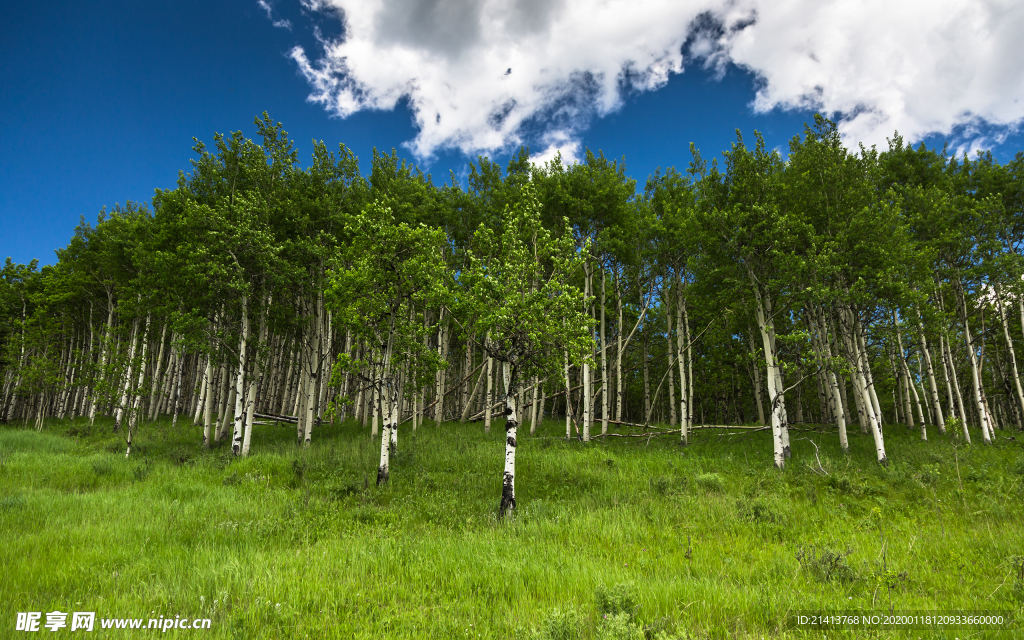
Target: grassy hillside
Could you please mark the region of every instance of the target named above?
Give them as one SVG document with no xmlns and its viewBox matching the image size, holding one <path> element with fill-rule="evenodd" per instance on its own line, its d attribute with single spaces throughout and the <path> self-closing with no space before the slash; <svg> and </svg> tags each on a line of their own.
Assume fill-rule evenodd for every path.
<svg viewBox="0 0 1024 640">
<path fill-rule="evenodd" d="M 98 617 L 211 617 L 211 631 L 173 630 L 165 635 L 213 638 L 341 637 L 370 638 L 822 638 L 822 632 L 796 627 L 795 610 L 997 610 L 1024 617 L 1024 448 L 1002 431 L 995 445 L 968 447 L 934 433 L 926 444 L 898 425 L 887 429 L 888 469 L 874 464 L 870 437 L 851 432 L 851 456 L 840 455 L 835 433 L 793 432 L 794 455 L 784 472 L 770 468 L 770 434 L 699 431 L 692 446 L 681 448 L 674 438 L 609 438 L 586 445 L 557 438 L 565 425 L 553 422 L 520 439 L 517 461 L 517 515 L 498 521 L 504 432 L 499 424 L 487 435 L 479 424 L 402 429 L 388 487 L 373 487 L 379 446 L 356 423 L 320 427 L 309 450 L 296 449 L 291 426 L 256 426 L 252 456 L 235 460 L 226 447 L 202 451 L 200 429 L 146 424 L 130 459 L 108 421 L 90 428 L 82 421 L 48 424 L 42 434 L 13 425 L 0 427 L 0 562 L 6 575 L 0 582 L 0 636 L 13 635 L 17 611 L 95 611 Z M 1022 631 L 893 631 L 868 628 L 827 633 L 827 637 L 1012 637 Z"/>
</svg>

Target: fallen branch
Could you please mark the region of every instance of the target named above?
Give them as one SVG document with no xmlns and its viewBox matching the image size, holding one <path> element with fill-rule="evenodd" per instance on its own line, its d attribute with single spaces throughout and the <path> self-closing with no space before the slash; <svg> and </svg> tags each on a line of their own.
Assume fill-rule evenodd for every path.
<svg viewBox="0 0 1024 640">
<path fill-rule="evenodd" d="M 591 439 L 605 437 L 623 437 L 646 438 L 649 440 L 651 437 L 668 434 L 674 434 L 679 433 L 679 429 L 673 429 L 671 430 L 658 432 L 634 434 L 626 434 L 606 433 L 591 436 Z"/>
<path fill-rule="evenodd" d="M 476 422 L 483 418 L 486 411 L 481 411 L 469 418 L 469 422 Z M 505 406 L 505 401 L 503 400 L 491 406 L 491 411 L 501 408 Z M 545 402 L 549 399 L 562 395 L 566 392 L 563 390 L 545 397 Z M 533 402 L 528 402 L 518 407 L 521 411 L 533 405 Z M 521 391 L 524 393 L 532 389 L 536 385 L 532 385 Z M 572 388 L 571 391 L 581 389 L 583 385 L 579 385 Z"/>
<path fill-rule="evenodd" d="M 274 414 L 254 412 L 253 415 L 257 418 L 273 420 L 279 422 L 287 422 L 297 424 L 298 422 L 298 417 L 292 416 L 287 416 Z"/>
<path fill-rule="evenodd" d="M 468 374 L 459 382 L 444 393 L 442 397 L 443 398 L 455 391 L 460 389 L 463 383 L 467 381 L 473 374 L 483 366 L 483 362 Z M 429 409 L 433 407 L 438 403 L 439 399 L 435 399 L 432 403 L 420 409 L 419 412 L 422 416 Z M 414 410 L 412 415 L 400 422 L 399 425 L 405 424 L 414 418 L 416 413 Z"/>
</svg>

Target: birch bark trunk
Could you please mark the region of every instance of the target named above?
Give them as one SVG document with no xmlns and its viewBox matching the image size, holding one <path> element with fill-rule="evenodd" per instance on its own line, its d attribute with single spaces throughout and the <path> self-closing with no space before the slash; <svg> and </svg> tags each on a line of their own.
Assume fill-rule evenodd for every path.
<svg viewBox="0 0 1024 640">
<path fill-rule="evenodd" d="M 506 440 L 502 495 L 499 510 L 499 516 L 503 517 L 507 513 L 514 510 L 516 505 L 515 496 L 515 456 L 517 444 L 518 409 L 516 402 L 515 386 L 517 385 L 517 370 L 508 363 L 502 363 L 504 393 L 507 406 L 506 411 Z"/>
<path fill-rule="evenodd" d="M 208 358 L 206 369 L 206 384 L 207 388 L 205 401 L 203 443 L 204 448 L 209 448 L 212 428 L 212 415 L 214 398 L 214 394 L 216 387 L 216 382 L 213 378 L 214 374 L 213 363 L 213 354 L 211 353 Z"/>
<path fill-rule="evenodd" d="M 925 335 L 923 322 L 919 309 L 916 309 L 918 320 L 918 340 L 927 373 L 930 392 L 930 399 L 937 426 L 941 434 L 945 434 L 945 424 L 940 400 L 940 396 L 929 346 Z"/>
<path fill-rule="evenodd" d="M 148 345 L 148 341 L 150 322 L 150 316 L 147 315 L 144 332 L 141 338 L 142 346 L 142 350 L 138 375 L 138 380 L 135 386 L 135 392 L 132 394 L 133 398 L 128 418 L 126 458 L 128 458 L 130 454 L 132 446 L 133 436 L 137 427 L 139 417 L 142 387 L 144 381 L 146 353 Z M 132 386 L 131 375 L 129 375 L 128 387 Z"/>
<path fill-rule="evenodd" d="M 876 451 L 876 458 L 880 464 L 887 465 L 881 424 L 876 415 L 869 388 L 870 382 L 866 371 L 869 367 L 867 354 L 860 349 L 860 342 L 857 338 L 857 320 L 853 311 L 846 306 L 840 310 L 842 317 L 842 326 L 841 331 L 851 365 L 851 376 L 854 388 L 855 400 L 859 400 L 858 409 L 861 413 L 874 440 Z"/>
<path fill-rule="evenodd" d="M 676 314 L 676 345 L 680 390 L 680 442 L 684 445 L 688 444 L 689 440 L 690 415 L 688 389 L 690 381 L 687 375 L 686 356 L 689 346 L 685 344 L 687 336 L 684 327 L 684 312 L 686 303 L 681 280 L 677 280 L 677 287 L 676 291 L 677 303 L 675 308 Z"/>
<path fill-rule="evenodd" d="M 491 407 L 493 403 L 494 367 L 494 359 L 489 355 L 487 355 L 487 382 L 485 398 L 485 415 L 484 432 L 489 434 L 491 427 Z M 489 341 L 489 333 L 485 339 Z"/>
<path fill-rule="evenodd" d="M 784 389 L 780 387 L 781 377 L 778 373 L 774 347 L 770 300 L 766 293 L 762 292 L 753 272 L 747 271 L 755 297 L 755 316 L 762 339 L 766 368 L 766 379 L 768 386 L 773 443 L 774 464 L 778 468 L 784 468 L 787 456 L 787 446 Z"/>
<path fill-rule="evenodd" d="M 390 470 L 390 458 L 392 435 L 392 426 L 390 406 L 392 393 L 386 394 L 389 406 L 388 417 L 384 422 L 381 439 L 381 452 L 376 485 L 380 486 L 388 481 Z M 378 400 L 376 404 L 380 405 L 380 398 L 385 395 L 383 385 L 390 375 L 390 363 L 393 344 L 393 339 L 389 331 L 389 337 L 385 344 L 379 371 L 375 376 L 374 387 L 380 389 L 379 393 L 375 392 L 375 396 Z M 375 407 L 376 414 L 379 407 Z"/>
<path fill-rule="evenodd" d="M 246 399 L 246 407 L 245 426 L 241 451 L 241 456 L 247 456 L 250 451 L 252 427 L 256 402 L 256 394 L 262 373 L 261 358 L 258 351 L 253 361 L 253 370 Z M 264 296 L 262 308 L 260 312 L 259 345 L 266 345 L 268 336 L 267 315 L 272 299 L 268 296 Z"/>
<path fill-rule="evenodd" d="M 582 391 L 583 397 L 582 403 L 583 441 L 590 442 L 591 400 L 590 370 L 589 359 L 584 359 L 581 372 L 583 389 Z M 591 277 L 592 273 L 590 269 L 589 264 L 585 262 L 584 267 L 585 274 L 584 283 L 584 299 L 589 300 L 591 293 Z M 588 330 L 592 337 L 593 334 L 591 326 Z"/>
<path fill-rule="evenodd" d="M 232 439 L 232 453 L 236 456 L 240 455 L 244 436 L 245 408 L 245 376 L 247 361 L 247 345 L 249 338 L 250 327 L 248 309 L 248 296 L 243 294 L 241 298 L 241 314 L 242 328 L 239 347 L 239 362 L 235 385 L 234 425 Z"/>
<path fill-rule="evenodd" d="M 564 353 L 563 368 L 565 388 L 566 388 L 565 397 L 565 416 L 566 438 L 567 442 L 571 440 L 571 426 L 572 414 L 570 370 L 568 350 L 566 349 Z"/>
<path fill-rule="evenodd" d="M 116 407 L 115 416 L 114 433 L 119 432 L 121 427 L 130 390 L 136 349 L 137 336 L 139 325 L 139 319 L 136 317 L 134 321 L 130 340 L 131 340 L 129 351 L 127 367 L 127 372 L 120 399 Z"/>
<path fill-rule="evenodd" d="M 110 345 L 110 334 L 113 327 L 114 305 L 111 292 L 108 292 L 108 314 L 107 323 L 104 329 L 103 337 L 101 337 L 101 352 L 98 378 L 97 383 L 102 382 L 105 377 L 108 356 Z M 94 424 L 97 406 L 95 395 L 97 385 L 94 385 L 90 401 L 89 415 L 90 425 Z"/>
<path fill-rule="evenodd" d="M 600 313 L 601 317 L 600 333 L 601 347 L 601 365 L 602 387 L 601 395 L 602 405 L 602 424 L 601 433 L 605 435 L 608 431 L 610 404 L 609 399 L 610 388 L 608 372 L 608 367 L 606 329 L 606 271 L 602 264 L 601 271 L 601 309 Z M 543 420 L 543 412 L 542 410 L 540 419 Z"/>
<path fill-rule="evenodd" d="M 153 377 L 153 383 L 150 396 L 149 405 L 150 414 L 149 421 L 155 421 L 158 414 L 158 405 L 157 400 L 158 390 L 161 385 L 162 377 L 166 377 L 166 375 L 161 376 L 162 373 L 161 368 L 163 361 L 167 328 L 167 323 L 165 322 L 162 328 L 160 340 L 160 345 Z"/>
<path fill-rule="evenodd" d="M 1010 335 L 1009 328 L 999 286 L 997 285 L 995 289 L 997 307 L 1010 360 L 1012 377 L 1016 394 L 1016 400 L 1020 415 L 1024 416 L 1024 390 L 1022 390 L 1015 353 Z"/>
<path fill-rule="evenodd" d="M 972 392 L 977 410 L 984 443 L 991 444 L 991 419 L 983 402 L 980 373 L 973 338 L 970 331 L 965 296 L 961 287 L 959 291 L 961 318 L 968 354 L 968 358 L 971 370 L 972 382 Z"/>
<path fill-rule="evenodd" d="M 672 322 L 671 293 L 665 296 L 666 338 L 667 342 L 666 347 L 669 397 L 669 415 L 670 427 L 677 427 L 677 408 L 675 398 L 674 364 L 673 351 Z"/>
</svg>

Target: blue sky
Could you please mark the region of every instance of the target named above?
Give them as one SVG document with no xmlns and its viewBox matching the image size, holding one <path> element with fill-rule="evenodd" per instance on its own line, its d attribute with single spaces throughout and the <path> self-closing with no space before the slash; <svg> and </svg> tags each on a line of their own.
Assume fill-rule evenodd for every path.
<svg viewBox="0 0 1024 640">
<path fill-rule="evenodd" d="M 264 111 L 284 124 L 305 162 L 313 139 L 352 147 L 366 170 L 373 146 L 415 160 L 440 183 L 453 171 L 462 176 L 474 150 L 504 161 L 517 143 L 526 142 L 536 153 L 562 144 L 570 153 L 589 148 L 626 161 L 629 174 L 641 183 L 657 167 L 687 165 L 691 140 L 708 157 L 728 148 L 737 127 L 748 135 L 760 129 L 769 145 L 783 148 L 815 111 L 776 91 L 774 108 L 755 113 L 755 91 L 789 86 L 770 65 L 753 74 L 748 56 L 760 55 L 742 40 L 726 42 L 721 34 L 702 50 L 690 15 L 664 47 L 670 54 L 651 73 L 660 78 L 583 94 L 583 107 L 558 111 L 567 94 L 547 92 L 512 102 L 523 121 L 484 131 L 455 107 L 486 98 L 496 85 L 458 69 L 463 51 L 451 52 L 441 71 L 405 98 L 367 78 L 387 75 L 384 69 L 362 67 L 345 47 L 359 40 L 355 9 L 345 33 L 335 9 L 346 9 L 344 0 L 292 2 L 261 6 L 254 0 L 154 2 L 142 3 L 115 0 L 103 3 L 4 3 L 0 8 L 0 114 L 6 127 L 0 142 L 0 258 L 53 264 L 55 249 L 67 244 L 81 215 L 93 223 L 100 208 L 131 200 L 149 202 L 155 188 L 173 188 L 179 171 L 189 169 L 193 136 L 210 143 L 214 133 L 240 130 L 254 136 L 253 118 Z M 961 145 L 990 146 L 1003 161 L 1024 147 L 1020 134 L 974 119 L 916 136 L 935 146 L 948 138 Z M 302 72 L 294 50 L 298 45 L 312 67 L 344 81 L 344 72 L 330 62 L 350 55 L 350 79 L 361 80 L 360 103 L 341 119 L 337 96 L 310 103 L 308 95 L 324 89 Z M 464 77 L 475 93 L 453 94 L 454 112 L 445 112 L 444 129 L 433 127 L 433 102 L 443 102 L 430 83 L 449 86 Z M 436 55 L 418 34 L 398 31 L 363 38 L 379 49 L 372 59 L 388 61 L 379 51 L 409 42 Z M 672 57 L 682 42 L 691 54 L 682 65 Z M 528 54 L 519 52 L 514 74 L 531 63 Z M 593 62 L 581 57 L 579 65 L 617 65 L 615 59 Z M 636 43 L 624 37 L 621 48 L 625 56 Z M 402 9 L 418 9 L 411 0 Z M 827 85 L 823 104 L 830 105 Z M 723 15 L 721 25 L 735 18 Z"/>
</svg>

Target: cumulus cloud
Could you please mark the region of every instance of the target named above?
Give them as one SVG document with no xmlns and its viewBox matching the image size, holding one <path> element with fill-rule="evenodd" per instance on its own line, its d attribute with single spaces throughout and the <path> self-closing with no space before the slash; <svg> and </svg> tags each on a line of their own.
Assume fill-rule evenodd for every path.
<svg viewBox="0 0 1024 640">
<path fill-rule="evenodd" d="M 290 53 L 312 88 L 310 98 L 341 118 L 366 109 L 390 110 L 405 98 L 413 111 L 419 133 L 408 145 L 420 159 L 451 147 L 470 154 L 508 149 L 526 141 L 545 147 L 539 157 L 549 160 L 559 149 L 564 159 L 576 158 L 580 134 L 593 119 L 619 109 L 628 93 L 655 90 L 693 63 L 722 72 L 732 63 L 755 73 L 761 82 L 752 109 L 814 109 L 837 117 L 847 143 L 882 144 L 897 128 L 911 142 L 931 133 L 968 132 L 982 125 L 1005 131 L 1024 119 L 1024 8 L 1015 0 L 662 0 L 300 0 L 308 11 L 330 12 L 343 22 L 343 34 L 336 40 L 321 40 L 322 51 L 312 57 L 299 46 Z"/>
<path fill-rule="evenodd" d="M 729 37 L 722 44 L 732 61 L 757 73 L 765 81 L 754 102 L 755 111 L 767 111 L 777 107 L 816 109 L 842 117 L 838 127 L 848 142 L 884 145 L 895 129 L 912 141 L 933 133 L 947 134 L 958 129 L 969 137 L 981 123 L 1003 128 L 1016 126 L 1024 116 L 1024 5 L 1015 0 L 931 0 L 924 2 L 873 0 L 814 2 L 803 0 L 776 0 L 758 3 L 756 24 Z"/>
</svg>

